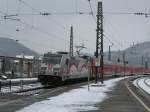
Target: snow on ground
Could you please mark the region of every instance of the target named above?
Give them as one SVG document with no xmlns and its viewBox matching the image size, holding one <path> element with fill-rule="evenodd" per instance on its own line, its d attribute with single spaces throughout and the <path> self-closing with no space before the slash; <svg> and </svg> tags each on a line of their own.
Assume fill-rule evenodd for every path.
<svg viewBox="0 0 150 112">
<path fill-rule="evenodd" d="M 94 105 L 101 102 L 104 100 L 110 97 L 105 93 L 112 90 L 116 83 L 117 82 L 125 78 L 115 78 L 117 79 L 113 79 L 106 81 L 104 81 L 105 86 L 90 86 L 90 91 L 88 91 L 88 87 L 87 85 L 77 89 L 71 90 L 68 92 L 66 92 L 57 96 L 48 98 L 49 99 L 39 102 L 37 102 L 27 107 L 23 108 L 24 109 L 17 111 L 20 112 L 75 112 L 82 111 L 95 110 L 99 110 L 97 109 L 99 108 Z"/>
<path fill-rule="evenodd" d="M 11 79 L 4 80 L 2 81 L 10 81 L 11 80 L 11 82 L 15 82 L 24 81 L 37 81 L 39 79 L 37 78 L 19 78 L 15 79 Z"/>
<path fill-rule="evenodd" d="M 144 83 L 145 78 L 141 78 L 134 80 L 133 84 L 137 87 L 139 88 L 140 85 L 140 89 L 141 88 L 146 92 L 149 94 L 150 94 L 150 87 L 145 84 L 145 82 L 148 84 L 150 84 L 150 79 L 147 79 Z"/>
<path fill-rule="evenodd" d="M 43 86 L 39 83 L 34 83 L 36 84 L 28 84 L 21 86 L 12 86 L 10 91 L 10 87 L 3 87 L 1 88 L 1 92 L 0 93 L 9 93 L 12 92 L 10 93 L 14 92 L 18 92 L 22 90 L 23 89 L 24 90 L 36 88 L 41 87 Z"/>
</svg>

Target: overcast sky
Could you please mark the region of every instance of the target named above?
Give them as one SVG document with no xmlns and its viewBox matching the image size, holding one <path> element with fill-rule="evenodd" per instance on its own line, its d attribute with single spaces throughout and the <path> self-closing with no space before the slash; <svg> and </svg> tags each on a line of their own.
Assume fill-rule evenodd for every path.
<svg viewBox="0 0 150 112">
<path fill-rule="evenodd" d="M 94 14 L 94 17 L 86 13 L 81 15 L 77 12 L 90 12 L 90 6 L 88 0 L 0 0 L 0 37 L 6 37 L 19 40 L 19 42 L 32 49 L 40 53 L 51 51 L 56 51 L 60 50 L 67 51 L 69 50 L 70 26 L 73 26 L 74 30 L 74 46 L 83 44 L 88 48 L 82 51 L 92 53 L 95 51 L 96 31 L 96 16 L 97 4 L 98 0 L 91 0 L 91 3 Z M 131 13 L 139 12 L 150 13 L 150 9 L 149 4 L 150 4 L 150 0 L 103 0 L 104 20 L 104 50 L 107 51 L 109 46 L 113 41 L 114 45 L 111 49 L 116 50 L 121 50 L 126 48 L 130 46 L 134 43 L 137 43 L 145 41 L 150 41 L 150 18 L 145 18 L 145 16 L 138 16 Z M 9 15 L 14 14 L 18 14 L 18 16 L 9 17 L 12 19 L 20 19 L 20 21 L 12 20 L 9 19 L 5 20 L 3 19 L 4 13 Z M 40 12 L 48 12 L 52 14 L 48 16 L 44 16 L 40 15 Z"/>
</svg>

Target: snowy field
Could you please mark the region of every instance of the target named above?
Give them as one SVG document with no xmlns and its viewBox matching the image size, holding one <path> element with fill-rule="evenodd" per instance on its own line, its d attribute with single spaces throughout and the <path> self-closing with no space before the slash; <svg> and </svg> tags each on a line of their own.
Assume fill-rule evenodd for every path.
<svg viewBox="0 0 150 112">
<path fill-rule="evenodd" d="M 90 86 L 90 91 L 88 91 L 88 86 L 82 86 L 82 87 L 77 89 L 71 90 L 70 91 L 59 95 L 54 97 L 51 97 L 46 100 L 39 102 L 37 102 L 29 106 L 22 109 L 16 112 L 76 112 L 83 111 L 94 110 L 98 110 L 98 107 L 95 106 L 95 104 L 99 103 L 110 97 L 106 94 L 106 92 L 111 91 L 116 84 L 116 82 L 120 81 L 121 80 L 125 78 L 115 78 L 117 79 L 113 79 L 105 81 L 104 82 L 105 86 Z"/>
<path fill-rule="evenodd" d="M 133 84 L 137 87 L 139 88 L 140 87 L 141 88 L 150 95 L 150 78 L 140 78 L 135 80 L 134 80 Z M 146 85 L 146 83 L 147 83 L 147 84 Z M 148 85 L 149 85 L 149 86 L 148 87 Z"/>
</svg>

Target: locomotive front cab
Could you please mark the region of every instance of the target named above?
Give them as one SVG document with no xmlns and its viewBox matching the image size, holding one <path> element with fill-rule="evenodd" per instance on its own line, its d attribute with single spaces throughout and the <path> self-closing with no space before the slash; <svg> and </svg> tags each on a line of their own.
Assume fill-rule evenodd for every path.
<svg viewBox="0 0 150 112">
<path fill-rule="evenodd" d="M 43 60 L 43 64 L 47 65 L 46 66 L 46 74 L 49 75 L 58 75 L 58 74 L 60 70 L 60 66 L 62 58 L 62 55 L 58 54 L 54 54 L 48 53 L 49 54 L 44 54 Z"/>
<path fill-rule="evenodd" d="M 59 76 L 61 65 L 62 55 L 58 54 L 46 53 L 45 55 L 44 53 L 43 59 L 41 65 L 40 74 L 38 76 L 39 81 L 43 83 L 44 84 L 56 82 L 61 80 L 61 77 Z"/>
</svg>

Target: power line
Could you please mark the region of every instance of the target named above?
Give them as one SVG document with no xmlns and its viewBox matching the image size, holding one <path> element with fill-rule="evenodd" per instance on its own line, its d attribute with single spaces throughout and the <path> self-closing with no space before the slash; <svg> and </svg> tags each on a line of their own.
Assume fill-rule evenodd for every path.
<svg viewBox="0 0 150 112">
<path fill-rule="evenodd" d="M 43 15 L 45 18 L 45 16 L 48 17 L 48 15 L 66 15 L 64 14 L 68 15 L 77 14 L 81 15 L 85 14 L 88 15 L 92 15 L 94 18 L 94 12 L 92 8 L 92 6 L 90 0 L 88 0 L 89 2 L 90 7 L 91 11 L 92 12 L 77 12 L 77 9 L 76 12 L 56 12 L 52 13 L 46 12 L 42 13 L 44 12 L 36 11 L 38 10 L 34 8 L 29 4 L 27 3 L 22 0 L 19 0 L 20 2 L 29 7 L 33 10 L 39 13 L 30 13 L 32 14 L 28 13 L 30 14 L 24 13 L 21 14 L 20 12 L 19 15 Z M 122 14 L 127 15 L 132 15 L 130 14 L 134 15 L 132 14 L 136 15 L 136 13 L 126 12 L 104 12 L 104 14 L 120 15 L 124 15 Z M 42 32 L 49 35 L 49 34 L 49 32 L 46 32 L 42 30 Z M 59 26 L 61 26 L 62 28 L 66 28 L 64 26 L 59 24 Z M 2 13 L 5 15 L 6 15 L 6 13 Z M 32 26 L 28 24 L 27 26 Z M 54 35 L 52 34 L 50 34 L 50 35 Z M 36 29 L 35 26 L 34 28 Z M 39 32 L 39 27 L 38 30 Z M 22 20 L 21 22 L 23 22 Z M 63 40 L 65 40 L 64 38 Z M 57 39 L 57 36 L 56 37 Z"/>
<path fill-rule="evenodd" d="M 16 20 L 21 23 L 29 27 L 28 27 L 37 31 L 45 34 L 48 35 L 48 37 L 50 37 L 52 36 L 55 37 L 55 38 L 53 38 L 54 40 L 55 38 L 59 38 L 59 39 L 67 41 L 64 38 L 61 38 L 53 34 L 50 33 L 42 30 L 41 29 L 34 26 L 34 27 L 31 25 L 27 23 L 20 20 Z M 54 49 L 54 47 L 50 47 Z M 1 11 L 2 12 L 2 11 Z M 4 14 L 4 13 L 3 14 Z M 8 15 L 7 15 L 8 16 Z M 11 20 L 12 20 L 12 19 Z M 68 41 L 68 40 L 67 40 Z M 56 49 L 56 48 L 55 49 Z"/>
<path fill-rule="evenodd" d="M 104 12 L 104 14 L 115 15 L 134 15 L 134 12 Z"/>
<path fill-rule="evenodd" d="M 0 33 L 0 35 L 5 35 L 10 38 L 17 40 L 22 40 L 29 41 L 35 44 L 40 45 L 41 48 L 41 45 L 46 47 L 50 47 L 51 49 L 58 50 L 62 50 L 62 49 L 55 47 L 49 44 L 50 45 L 47 45 L 43 43 L 44 44 L 40 43 L 35 42 L 37 41 L 33 41 L 30 39 L 31 40 L 27 40 L 27 38 L 19 38 L 19 39 L 15 37 L 17 36 L 13 36 L 16 34 L 10 34 Z M 28 33 L 21 31 L 20 29 L 19 32 L 24 33 L 26 36 Z"/>
<path fill-rule="evenodd" d="M 39 31 L 46 34 L 45 34 L 54 36 L 54 37 L 57 37 L 51 34 L 49 34 L 49 33 L 41 30 L 41 29 L 35 27 L 22 21 L 18 21 L 21 22 L 22 24 L 24 24 L 32 29 L 36 30 L 36 31 Z M 107 40 L 109 40 L 110 43 L 112 43 L 112 41 L 109 38 L 105 36 Z M 59 24 L 59 26 L 61 26 L 63 29 L 65 28 L 63 25 Z M 84 40 L 86 40 L 88 42 L 89 40 L 88 40 L 84 38 Z M 63 38 L 60 38 L 64 40 Z M 57 38 L 58 38 L 58 37 Z"/>
<path fill-rule="evenodd" d="M 69 41 L 65 39 L 57 36 L 53 34 L 43 30 L 37 27 L 31 25 L 25 22 L 20 20 L 21 21 L 17 21 L 29 27 L 30 28 L 45 34 L 49 36 L 54 39 L 53 37 L 58 38 L 56 39 L 60 39 L 64 41 Z"/>
<path fill-rule="evenodd" d="M 30 8 L 36 12 L 40 12 L 36 10 L 38 9 L 33 8 L 31 5 L 30 5 L 24 1 L 22 0 L 17 0 L 26 6 Z"/>
<path fill-rule="evenodd" d="M 110 37 L 108 37 L 104 34 L 105 39 L 107 39 L 112 45 L 113 42 L 108 38 Z"/>
<path fill-rule="evenodd" d="M 40 12 L 36 11 L 38 13 L 19 13 L 19 15 L 27 15 L 25 16 L 30 15 L 28 16 L 33 15 L 42 15 L 46 16 L 59 15 L 90 15 L 94 16 L 94 12 L 95 13 L 97 12 L 93 11 L 91 3 L 89 4 L 90 6 L 90 10 L 92 11 L 79 11 L 75 12 L 77 11 L 71 12 Z M 104 12 L 105 16 L 106 14 L 109 15 L 150 15 L 150 13 L 145 13 L 131 12 Z M 33 10 L 35 11 L 35 9 Z M 95 17 L 94 18 L 95 20 Z"/>
<path fill-rule="evenodd" d="M 111 44 L 116 45 L 120 48 L 122 48 L 122 45 L 116 41 L 112 42 L 114 41 L 111 41 L 109 37 L 105 34 L 104 36 L 105 38 L 104 39 L 108 40 Z"/>
<path fill-rule="evenodd" d="M 77 12 L 77 0 L 76 1 L 76 12 L 72 12 L 64 13 L 65 12 L 61 13 L 62 12 L 56 13 L 47 13 L 49 12 L 41 13 L 41 12 L 38 14 L 28 14 L 31 15 L 43 15 L 44 16 L 46 15 L 59 14 L 57 15 L 61 14 L 59 15 L 63 14 L 61 15 L 66 14 L 76 14 Z M 132 14 L 139 14 L 137 13 L 123 12 L 104 12 L 104 14 L 109 14 L 118 15 L 127 14 L 125 15 L 129 14 L 127 15 Z M 94 14 L 91 4 L 90 0 L 88 0 L 90 6 L 91 12 L 79 12 L 77 13 L 81 15 L 84 14 L 89 14 L 90 16 L 90 13 L 95 21 L 94 16 Z M 29 7 L 33 10 L 37 12 L 38 12 L 40 11 L 36 11 L 38 10 L 34 8 L 30 5 L 22 0 L 18 0 L 21 2 L 25 5 Z M 27 13 L 26 15 L 28 15 Z M 22 15 L 23 15 L 23 14 L 22 13 Z M 62 26 L 61 25 L 61 27 L 62 27 Z M 63 27 L 64 29 L 64 26 Z M 67 29 L 67 31 L 68 31 L 68 30 Z"/>
<path fill-rule="evenodd" d="M 29 27 L 30 28 L 40 32 L 46 34 L 51 37 L 52 36 L 56 38 L 60 39 L 64 41 L 69 41 L 65 39 L 57 36 L 53 34 L 48 32 L 36 27 L 25 22 L 20 20 L 20 19 L 13 18 L 9 18 L 14 16 L 11 15 L 8 15 L 5 13 L 1 11 L 0 12 L 4 14 L 4 19 L 16 20 L 17 21 Z M 17 14 L 15 16 L 19 16 Z M 22 1 L 23 0 L 21 0 L 21 1 Z M 54 39 L 54 38 L 53 37 L 53 39 Z"/>
<path fill-rule="evenodd" d="M 94 14 L 91 3 L 90 1 L 92 0 L 88 0 L 91 12 L 91 14 L 95 22 L 96 22 L 96 18 L 95 18 Z"/>
<path fill-rule="evenodd" d="M 77 12 L 46 12 L 32 13 L 19 13 L 18 15 L 26 16 L 37 15 L 49 16 L 56 15 L 72 15 L 70 16 L 75 15 L 91 15 L 91 12 L 87 12 L 79 11 Z"/>
<path fill-rule="evenodd" d="M 115 29 L 110 21 L 108 21 L 108 20 L 107 18 L 107 22 L 109 22 L 109 25 L 111 28 L 110 27 L 112 34 L 111 32 L 111 37 L 115 39 L 112 40 L 114 40 L 116 44 L 118 44 L 118 46 L 122 47 L 122 43 L 121 45 L 120 42 L 118 42 L 118 41 L 115 37 L 113 31 Z M 105 33 L 107 36 L 108 34 L 107 32 L 107 35 L 105 31 Z M 106 21 L 106 18 L 105 19 Z M 115 32 L 115 34 L 116 34 L 116 33 Z"/>
<path fill-rule="evenodd" d="M 74 12 L 43 12 L 39 11 L 35 8 L 34 8 L 29 4 L 26 2 L 22 0 L 18 0 L 19 2 L 30 8 L 36 12 L 38 12 L 33 14 L 34 13 L 21 13 L 18 15 L 77 15 L 75 14 L 81 15 L 85 15 L 83 14 L 88 15 L 92 15 L 95 21 L 94 13 L 96 13 L 96 11 L 93 11 L 91 3 L 91 0 L 88 0 L 91 12 L 90 10 L 90 12 L 86 11 L 88 12 L 84 11 L 77 11 L 77 0 L 76 1 L 75 5 L 76 4 L 75 8 L 76 6 L 76 11 Z M 107 11 L 102 14 L 117 15 L 143 15 L 147 16 L 150 15 L 150 13 L 142 12 L 111 12 Z M 4 13 L 0 11 L 0 13 L 5 14 L 7 13 Z"/>
<path fill-rule="evenodd" d="M 44 15 L 49 15 L 49 13 L 41 13 L 38 9 L 34 8 L 30 5 L 22 0 L 19 0 L 19 1 L 28 7 L 37 12 L 41 15 L 46 16 Z M 46 34 L 51 35 L 55 37 L 63 40 L 67 41 L 69 41 L 63 38 L 61 38 L 53 34 L 51 34 L 48 32 L 44 31 Z M 65 27 L 64 26 L 59 24 L 60 23 L 56 23 L 60 25 L 58 26 L 61 26 L 64 30 Z M 30 26 L 29 24 L 28 26 Z M 55 22 L 56 22 L 56 21 L 55 20 Z M 34 28 L 35 28 L 35 27 L 34 26 Z M 36 29 L 37 29 L 37 28 L 36 27 Z M 39 29 L 38 28 L 38 30 L 39 30 Z M 42 30 L 42 32 L 43 32 L 43 31 Z"/>
<path fill-rule="evenodd" d="M 52 36 L 61 39 L 61 40 L 65 40 L 66 41 L 64 38 L 61 38 L 53 34 L 51 34 L 48 32 L 42 30 L 43 29 L 37 28 L 38 27 L 33 26 L 25 22 L 24 22 L 18 19 L 17 19 L 17 21 L 27 26 L 30 28 L 35 30 L 44 33 L 44 34 L 47 34 L 48 36 L 50 36 L 50 37 Z M 59 25 L 62 29 L 65 29 L 67 31 L 67 29 L 63 25 L 55 21 L 57 23 L 57 25 Z M 89 40 L 86 39 L 84 38 L 84 40 L 86 40 L 88 42 Z M 10 18 L 11 20 L 13 20 L 13 18 Z M 16 15 L 18 15 L 17 13 Z M 5 13 L 2 13 L 5 14 Z M 3 16 L 2 16 L 3 17 Z M 16 20 L 16 19 L 15 19 Z M 68 40 L 67 40 L 68 41 Z"/>
<path fill-rule="evenodd" d="M 39 13 L 33 14 L 32 13 L 28 15 L 42 15 L 44 16 L 44 17 L 49 19 L 53 21 L 58 25 L 64 30 L 64 28 L 67 32 L 68 34 L 69 30 L 65 28 L 65 26 L 58 22 L 54 20 L 51 19 L 51 17 L 50 19 L 48 15 L 52 15 L 52 13 L 48 13 L 48 12 L 43 13 L 35 8 L 34 8 L 30 5 L 22 0 L 21 1 L 21 3 L 22 3 L 33 10 Z M 82 12 L 78 12 L 78 14 L 82 15 Z M 64 14 L 72 14 L 70 13 L 61 13 Z M 62 14 L 60 13 L 54 13 L 57 14 Z M 75 14 L 74 11 L 73 13 Z M 89 11 L 88 13 L 90 14 Z M 25 14 L 27 15 L 29 14 Z M 76 2 L 77 2 L 77 1 L 76 0 Z M 20 0 L 19 0 L 19 1 L 20 1 Z"/>
</svg>

